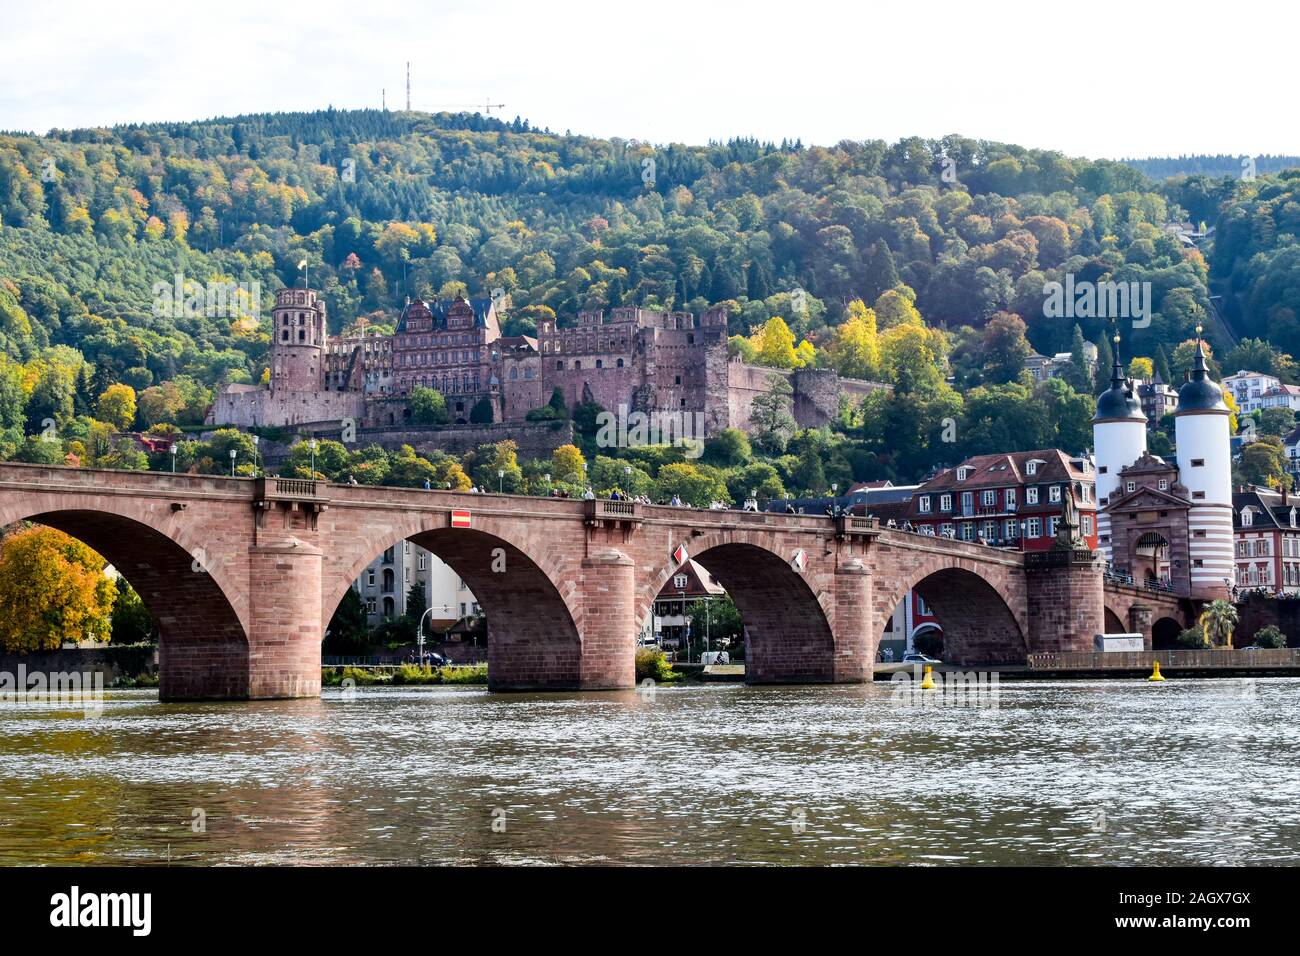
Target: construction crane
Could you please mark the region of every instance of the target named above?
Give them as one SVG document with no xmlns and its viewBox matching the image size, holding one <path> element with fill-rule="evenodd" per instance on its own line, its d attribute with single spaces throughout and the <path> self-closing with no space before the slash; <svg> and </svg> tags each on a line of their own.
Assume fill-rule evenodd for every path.
<svg viewBox="0 0 1300 956">
<path fill-rule="evenodd" d="M 503 109 L 506 104 L 502 103 L 493 103 L 490 102 L 482 104 L 441 104 L 431 107 L 426 108 L 431 112 L 436 112 L 446 110 L 481 109 L 485 111 L 486 115 L 491 115 L 493 109 Z"/>
</svg>

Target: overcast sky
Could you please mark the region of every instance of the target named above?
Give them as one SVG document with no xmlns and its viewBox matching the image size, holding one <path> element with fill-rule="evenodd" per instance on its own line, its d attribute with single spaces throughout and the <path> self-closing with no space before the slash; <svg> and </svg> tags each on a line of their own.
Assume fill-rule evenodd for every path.
<svg viewBox="0 0 1300 956">
<path fill-rule="evenodd" d="M 1094 157 L 1173 155 L 1185 153 L 1300 153 L 1300 127 L 1293 99 L 1296 13 L 1283 4 L 1254 12 L 1250 4 L 1092 0 L 1086 3 L 920 0 L 896 3 L 750 0 L 443 0 L 417 4 L 382 0 L 277 4 L 269 0 L 193 4 L 185 1 L 45 4 L 0 0 L 0 129 L 34 130 L 198 118 L 253 112 L 379 106 L 384 87 L 390 109 L 404 104 L 405 62 L 411 60 L 413 107 L 434 110 L 492 101 L 540 126 L 594 135 L 697 144 L 739 135 L 831 145 L 839 140 L 961 134 Z"/>
</svg>

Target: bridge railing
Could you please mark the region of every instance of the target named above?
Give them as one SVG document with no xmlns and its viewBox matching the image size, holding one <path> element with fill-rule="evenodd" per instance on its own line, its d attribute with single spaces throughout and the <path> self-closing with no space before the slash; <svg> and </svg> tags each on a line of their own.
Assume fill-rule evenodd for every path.
<svg viewBox="0 0 1300 956">
<path fill-rule="evenodd" d="M 255 495 L 261 500 L 278 499 L 320 499 L 320 483 L 313 479 L 308 479 L 273 477 L 259 477 L 256 481 Z"/>
<path fill-rule="evenodd" d="M 1300 648 L 1231 649 L 1221 649 L 1105 652 L 1092 652 L 1084 651 L 1031 653 L 1026 657 L 1029 670 L 1150 670 L 1154 662 L 1158 661 L 1163 669 L 1200 669 L 1266 667 L 1300 667 Z"/>
<path fill-rule="evenodd" d="M 642 521 L 641 504 L 631 500 L 590 499 L 585 501 L 585 521 L 589 526 L 605 522 L 639 525 Z"/>
</svg>

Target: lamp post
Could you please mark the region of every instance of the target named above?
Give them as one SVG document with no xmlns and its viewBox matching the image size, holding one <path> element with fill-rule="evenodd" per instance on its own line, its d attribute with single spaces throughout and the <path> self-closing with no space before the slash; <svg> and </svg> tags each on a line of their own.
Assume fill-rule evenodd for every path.
<svg viewBox="0 0 1300 956">
<path fill-rule="evenodd" d="M 259 461 L 260 461 L 259 453 L 260 435 L 252 435 L 252 441 L 254 445 L 254 477 L 256 478 L 258 474 Z"/>
<path fill-rule="evenodd" d="M 549 498 L 551 491 L 551 476 L 549 472 L 545 473 L 543 477 L 546 484 L 547 491 L 547 495 Z"/>
<path fill-rule="evenodd" d="M 428 607 L 423 613 L 417 626 L 417 653 L 421 664 L 423 664 L 424 631 L 423 630 L 425 617 L 429 616 L 434 610 L 441 610 L 448 613 L 450 612 L 450 605 L 444 604 L 445 605 L 432 606 Z"/>
<path fill-rule="evenodd" d="M 233 448 L 229 450 L 229 455 L 231 462 L 231 478 L 235 477 L 235 464 L 238 453 L 237 449 Z"/>
<path fill-rule="evenodd" d="M 503 493 L 503 480 L 505 472 L 504 469 L 498 469 L 499 487 L 499 494 Z"/>
<path fill-rule="evenodd" d="M 311 469 L 312 477 L 315 478 L 315 458 L 318 445 L 317 439 L 313 438 L 309 440 L 309 446 L 311 454 Z"/>
<path fill-rule="evenodd" d="M 686 609 L 685 593 L 684 589 L 679 589 L 679 593 L 681 604 L 682 628 L 682 637 L 685 648 L 686 656 L 686 663 L 690 664 L 689 627 L 687 622 Z"/>
<path fill-rule="evenodd" d="M 631 466 L 625 464 L 624 468 L 625 480 L 625 492 L 630 496 L 631 478 L 632 470 Z"/>
<path fill-rule="evenodd" d="M 176 471 L 176 458 L 178 450 L 178 445 L 176 441 L 173 441 L 170 449 L 171 459 L 171 471 L 174 475 Z"/>
</svg>

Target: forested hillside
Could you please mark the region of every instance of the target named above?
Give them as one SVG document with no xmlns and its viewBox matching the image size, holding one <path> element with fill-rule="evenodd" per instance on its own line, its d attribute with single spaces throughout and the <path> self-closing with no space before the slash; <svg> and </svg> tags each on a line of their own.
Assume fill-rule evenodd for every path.
<svg viewBox="0 0 1300 956">
<path fill-rule="evenodd" d="M 964 452 L 1042 442 L 1088 443 L 1078 418 L 1095 383 L 1076 373 L 1055 402 L 1076 412 L 1033 428 L 995 428 L 1008 400 L 1051 408 L 1020 379 L 1028 348 L 1049 354 L 1099 342 L 1106 361 L 1106 318 L 1050 318 L 1044 311 L 1043 283 L 1064 278 L 1152 283 L 1152 321 L 1146 328 L 1120 323 L 1124 351 L 1177 378 L 1181 346 L 1208 316 L 1210 276 L 1237 331 L 1293 351 L 1300 347 L 1297 171 L 1245 180 L 1199 173 L 1156 183 L 1128 164 L 969 139 L 845 142 L 830 148 L 738 141 L 698 147 L 601 140 L 470 115 L 327 111 L 0 137 L 0 422 L 8 455 L 47 420 L 84 432 L 109 384 L 126 385 L 136 401 L 128 425 L 193 424 L 221 382 L 258 380 L 263 374 L 270 292 L 297 279 L 305 258 L 312 285 L 325 289 L 334 331 L 359 318 L 390 324 L 405 297 L 503 290 L 511 296 L 507 332 L 529 331 L 542 314 L 570 323 L 579 309 L 637 304 L 693 310 L 728 304 L 735 350 L 772 365 L 818 364 L 896 385 L 894 417 L 924 415 L 890 438 L 872 432 L 890 417 L 847 408 L 841 431 L 858 443 L 853 471 L 909 476 Z M 151 288 L 179 274 L 202 281 L 260 282 L 265 296 L 262 324 L 227 317 L 154 315 Z M 1189 220 L 1218 228 L 1195 248 L 1165 230 L 1165 223 Z M 1251 354 L 1291 376 L 1289 360 L 1257 341 Z M 937 421 L 959 419 L 958 442 L 939 443 Z"/>
</svg>

